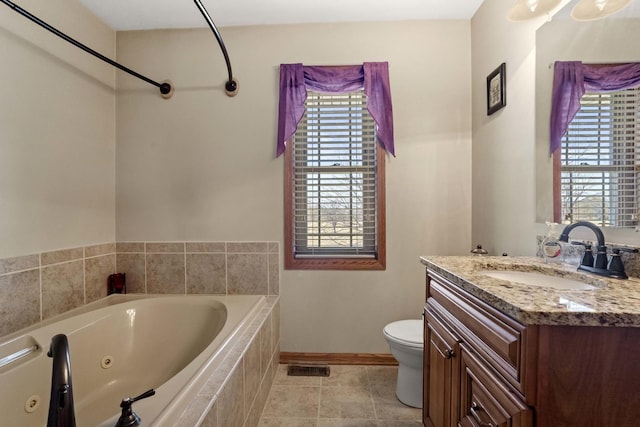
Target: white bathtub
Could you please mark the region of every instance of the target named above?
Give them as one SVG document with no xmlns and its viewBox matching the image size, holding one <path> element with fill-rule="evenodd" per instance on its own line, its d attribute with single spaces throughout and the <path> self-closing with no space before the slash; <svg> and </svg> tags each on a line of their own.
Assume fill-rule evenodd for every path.
<svg viewBox="0 0 640 427">
<path fill-rule="evenodd" d="M 134 397 L 151 388 L 156 389 L 156 395 L 135 403 L 133 407 L 146 426 L 173 425 L 207 379 L 221 362 L 224 348 L 233 344 L 234 337 L 246 326 L 265 303 L 264 296 L 176 296 L 154 295 L 114 295 L 5 337 L 0 344 L 0 399 L 0 424 L 15 427 L 45 426 L 48 412 L 52 363 L 52 359 L 46 356 L 52 336 L 61 333 L 66 334 L 69 342 L 76 420 L 78 427 L 112 427 L 120 415 L 120 401 L 126 397 Z M 21 350 L 30 348 L 30 352 L 8 363 L 7 356 L 20 354 Z"/>
</svg>

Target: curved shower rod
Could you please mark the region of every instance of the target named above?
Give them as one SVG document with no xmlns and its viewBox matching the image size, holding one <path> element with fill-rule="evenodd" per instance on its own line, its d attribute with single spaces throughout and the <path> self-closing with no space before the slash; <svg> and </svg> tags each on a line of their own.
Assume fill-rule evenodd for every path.
<svg viewBox="0 0 640 427">
<path fill-rule="evenodd" d="M 222 38 L 213 21 L 200 0 L 193 0 L 199 9 L 205 20 L 214 34 L 222 51 L 226 63 L 228 74 L 228 80 L 225 85 L 225 91 L 228 96 L 233 96 L 237 95 L 239 88 L 238 82 L 233 78 L 231 66 L 228 54 Z"/>
<path fill-rule="evenodd" d="M 50 25 L 9 0 L 0 0 L 3 3 L 16 12 L 68 42 L 103 61 L 125 72 L 159 88 L 162 97 L 166 99 L 170 98 L 173 93 L 173 87 L 169 81 L 157 82 L 122 65 L 116 62 L 83 44 Z M 232 76 L 231 67 L 227 52 L 221 37 L 216 28 L 213 22 L 199 0 L 195 0 L 196 4 L 205 18 L 213 32 L 223 52 L 227 66 L 229 79 L 225 85 L 225 92 L 230 96 L 235 96 L 239 89 L 237 81 Z"/>
</svg>

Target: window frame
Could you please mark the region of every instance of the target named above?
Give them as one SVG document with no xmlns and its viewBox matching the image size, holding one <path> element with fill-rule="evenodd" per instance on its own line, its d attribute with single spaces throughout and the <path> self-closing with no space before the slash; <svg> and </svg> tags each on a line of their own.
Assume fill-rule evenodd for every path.
<svg viewBox="0 0 640 427">
<path fill-rule="evenodd" d="M 285 248 L 284 261 L 285 269 L 310 270 L 386 270 L 386 223 L 385 170 L 385 151 L 377 140 L 375 146 L 377 160 L 376 165 L 376 208 L 377 220 L 376 224 L 377 244 L 377 252 L 375 257 L 365 258 L 335 255 L 304 257 L 296 257 L 295 250 L 293 229 L 295 222 L 293 209 L 294 189 L 294 165 L 295 159 L 294 150 L 295 134 L 287 142 L 285 152 L 284 191 L 284 209 L 285 235 L 284 244 Z"/>
</svg>

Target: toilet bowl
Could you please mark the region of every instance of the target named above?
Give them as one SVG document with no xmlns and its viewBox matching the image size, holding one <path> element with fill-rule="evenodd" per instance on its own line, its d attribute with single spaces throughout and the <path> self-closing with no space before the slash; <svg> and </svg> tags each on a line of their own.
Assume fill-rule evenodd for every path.
<svg viewBox="0 0 640 427">
<path fill-rule="evenodd" d="M 422 408 L 423 395 L 423 388 L 422 384 L 423 376 L 423 353 L 424 349 L 423 330 L 423 322 L 420 320 L 403 320 L 390 323 L 384 327 L 383 332 L 384 336 L 390 347 L 392 354 L 399 364 L 396 391 L 396 395 L 399 400 L 406 405 L 418 408 Z"/>
</svg>

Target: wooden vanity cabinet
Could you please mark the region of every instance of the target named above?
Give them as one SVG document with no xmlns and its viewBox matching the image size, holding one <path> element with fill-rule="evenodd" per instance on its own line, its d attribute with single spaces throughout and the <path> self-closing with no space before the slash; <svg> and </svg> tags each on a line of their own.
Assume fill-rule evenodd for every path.
<svg viewBox="0 0 640 427">
<path fill-rule="evenodd" d="M 499 378 L 492 373 L 474 353 L 474 352 L 462 343 L 461 348 L 461 362 L 460 401 L 458 417 L 458 425 L 465 427 L 521 427 L 532 426 L 532 411 L 525 403 L 522 398 L 515 393 Z"/>
<path fill-rule="evenodd" d="M 425 357 L 429 358 L 428 363 L 430 374 L 428 380 L 423 382 L 424 387 L 423 396 L 427 394 L 430 398 L 423 403 L 423 421 L 425 425 L 446 427 L 455 426 L 456 415 L 451 409 L 458 406 L 457 401 L 458 395 L 452 392 L 452 386 L 456 383 L 460 365 L 460 339 L 456 337 L 438 317 L 430 307 L 426 307 L 424 312 L 425 318 Z"/>
<path fill-rule="evenodd" d="M 556 325 L 522 325 L 436 273 L 427 271 L 427 301 L 425 306 L 424 351 L 424 385 L 423 424 L 430 427 L 640 427 L 640 327 L 611 327 Z"/>
<path fill-rule="evenodd" d="M 532 413 L 520 391 L 523 387 L 524 369 L 521 347 L 525 328 L 441 278 L 430 274 L 427 278 L 428 299 L 425 308 L 425 345 L 423 377 L 423 424 L 429 427 L 454 427 L 458 426 L 493 427 L 503 426 L 522 427 L 532 426 Z"/>
</svg>

